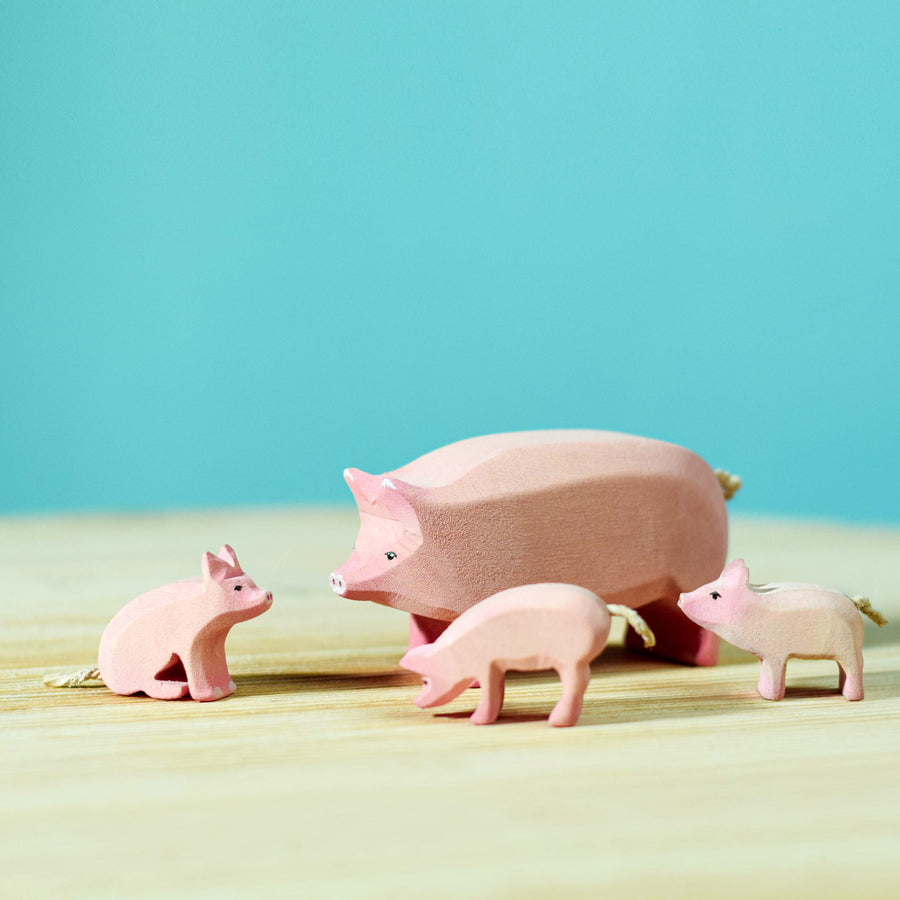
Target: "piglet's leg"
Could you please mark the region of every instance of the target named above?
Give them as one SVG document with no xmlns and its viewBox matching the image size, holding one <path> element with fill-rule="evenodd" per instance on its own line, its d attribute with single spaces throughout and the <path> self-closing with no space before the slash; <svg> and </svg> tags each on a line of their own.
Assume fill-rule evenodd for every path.
<svg viewBox="0 0 900 900">
<path fill-rule="evenodd" d="M 676 605 L 676 600 L 666 598 L 641 606 L 638 611 L 654 633 L 656 640 L 655 646 L 645 651 L 641 637 L 630 628 L 626 632 L 625 647 L 659 656 L 669 660 L 688 665 L 709 666 L 717 664 L 720 641 L 716 635 L 692 622 Z"/>
<path fill-rule="evenodd" d="M 426 644 L 433 643 L 451 623 L 418 615 L 411 614 L 410 619 L 408 651 Z"/>
<path fill-rule="evenodd" d="M 862 657 L 860 653 L 854 657 L 837 660 L 840 670 L 839 681 L 839 686 L 844 697 L 850 701 L 862 700 L 864 696 L 862 674 Z"/>
<path fill-rule="evenodd" d="M 189 691 L 184 667 L 181 659 L 177 653 L 171 653 L 166 663 L 143 689 L 148 696 L 160 700 L 173 700 L 183 698 Z"/>
<path fill-rule="evenodd" d="M 144 688 L 144 692 L 150 697 L 160 700 L 173 700 L 180 699 L 188 693 L 188 686 L 186 682 L 168 681 L 154 679 Z"/>
<path fill-rule="evenodd" d="M 225 636 L 210 635 L 205 641 L 196 641 L 184 661 L 191 698 L 200 701 L 212 701 L 224 698 L 234 692 L 235 686 L 228 672 L 224 648 Z"/>
<path fill-rule="evenodd" d="M 591 672 L 589 664 L 568 669 L 561 669 L 559 673 L 563 691 L 562 696 L 554 708 L 549 717 L 550 724 L 557 727 L 564 727 L 573 726 L 577 723 L 582 710 L 584 694 L 591 679 Z"/>
<path fill-rule="evenodd" d="M 761 668 L 758 689 L 759 693 L 764 699 L 773 700 L 782 700 L 785 694 L 786 659 L 780 658 L 767 657 L 761 659 Z"/>
<path fill-rule="evenodd" d="M 495 721 L 499 715 L 503 703 L 505 687 L 505 672 L 496 665 L 491 665 L 486 677 L 481 679 L 481 694 L 479 703 L 475 711 L 470 718 L 471 723 L 479 725 L 489 724 Z"/>
</svg>

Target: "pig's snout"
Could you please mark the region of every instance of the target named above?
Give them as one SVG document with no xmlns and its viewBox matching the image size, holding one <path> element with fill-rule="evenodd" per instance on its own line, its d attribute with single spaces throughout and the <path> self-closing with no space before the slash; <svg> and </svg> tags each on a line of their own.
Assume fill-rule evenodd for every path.
<svg viewBox="0 0 900 900">
<path fill-rule="evenodd" d="M 346 589 L 344 580 L 342 576 L 335 573 L 331 573 L 330 578 L 330 584 L 333 591 L 342 596 L 344 595 Z"/>
<path fill-rule="evenodd" d="M 270 591 L 265 593 L 265 602 L 267 606 L 271 606 L 273 599 L 273 595 Z"/>
</svg>

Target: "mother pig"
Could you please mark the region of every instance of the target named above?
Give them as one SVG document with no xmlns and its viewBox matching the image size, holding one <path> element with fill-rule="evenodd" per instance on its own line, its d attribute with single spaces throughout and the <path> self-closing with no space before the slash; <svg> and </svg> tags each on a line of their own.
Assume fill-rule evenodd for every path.
<svg viewBox="0 0 900 900">
<path fill-rule="evenodd" d="M 507 588 L 529 583 L 560 582 L 582 585 L 612 603 L 638 608 L 657 638 L 655 653 L 680 662 L 710 666 L 717 661 L 719 638 L 687 619 L 675 606 L 680 595 L 716 578 L 725 563 L 727 544 L 726 496 L 739 486 L 739 479 L 712 470 L 702 459 L 684 448 L 654 440 L 610 432 L 565 430 L 490 435 L 457 442 L 427 454 L 394 471 L 376 476 L 351 468 L 343 473 L 360 511 L 360 528 L 353 554 L 331 576 L 332 590 L 349 599 L 370 600 L 411 613 L 410 648 L 435 639 L 458 615 L 482 599 Z"/>
</svg>

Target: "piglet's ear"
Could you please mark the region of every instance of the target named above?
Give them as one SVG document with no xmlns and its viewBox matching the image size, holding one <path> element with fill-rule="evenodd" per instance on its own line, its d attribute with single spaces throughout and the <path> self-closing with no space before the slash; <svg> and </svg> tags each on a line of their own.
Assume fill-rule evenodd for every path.
<svg viewBox="0 0 900 900">
<path fill-rule="evenodd" d="M 226 561 L 221 559 L 210 552 L 206 552 L 203 556 L 201 564 L 202 573 L 204 582 L 217 582 L 221 583 L 228 575 L 230 567 Z"/>
<path fill-rule="evenodd" d="M 425 663 L 432 652 L 432 645 L 422 645 L 409 650 L 399 662 L 402 667 L 414 672 L 421 674 L 426 672 Z"/>
<path fill-rule="evenodd" d="M 225 544 L 221 548 L 218 554 L 219 558 L 228 564 L 231 568 L 235 570 L 235 574 L 242 574 L 242 570 L 236 556 L 235 552 L 230 545 Z"/>
<path fill-rule="evenodd" d="M 749 571 L 741 559 L 737 559 L 728 565 L 722 574 L 722 579 L 732 584 L 743 587 L 749 583 Z"/>
</svg>

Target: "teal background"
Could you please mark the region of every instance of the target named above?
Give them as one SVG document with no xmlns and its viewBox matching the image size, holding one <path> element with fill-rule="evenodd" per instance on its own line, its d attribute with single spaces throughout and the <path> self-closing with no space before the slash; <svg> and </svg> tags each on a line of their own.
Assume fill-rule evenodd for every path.
<svg viewBox="0 0 900 900">
<path fill-rule="evenodd" d="M 0 507 L 5 511 L 162 508 L 198 505 L 348 502 L 340 471 L 348 465 L 381 472 L 454 439 L 492 431 L 573 426 L 624 430 L 683 443 L 746 480 L 735 510 L 900 522 L 897 462 L 900 439 L 900 6 L 896 3 L 40 3 L 0 4 Z"/>
</svg>

